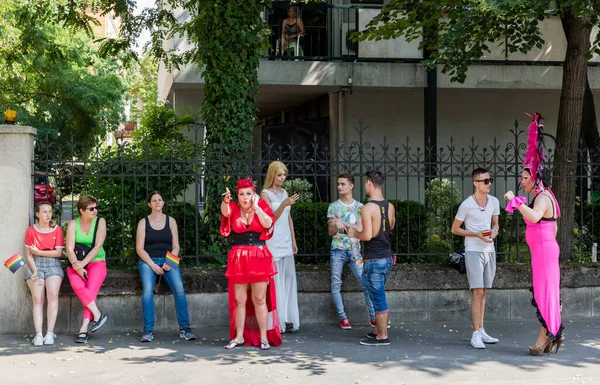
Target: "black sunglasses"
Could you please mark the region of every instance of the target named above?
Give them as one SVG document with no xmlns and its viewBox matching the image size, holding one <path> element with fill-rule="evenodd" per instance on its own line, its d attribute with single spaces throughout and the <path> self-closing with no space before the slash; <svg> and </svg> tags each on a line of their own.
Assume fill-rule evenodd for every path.
<svg viewBox="0 0 600 385">
<path fill-rule="evenodd" d="M 485 182 L 483 183 L 487 185 L 493 183 L 493 178 L 484 178 L 486 179 L 476 180 L 474 181 L 479 182 Z"/>
<path fill-rule="evenodd" d="M 86 210 L 93 211 L 94 211 L 98 210 L 98 206 L 93 206 L 95 207 L 90 207 L 86 208 Z"/>
</svg>

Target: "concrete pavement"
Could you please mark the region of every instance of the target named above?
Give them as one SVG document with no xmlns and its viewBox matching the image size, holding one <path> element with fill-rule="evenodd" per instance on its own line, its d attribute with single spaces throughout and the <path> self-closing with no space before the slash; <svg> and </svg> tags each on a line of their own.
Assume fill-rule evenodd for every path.
<svg viewBox="0 0 600 385">
<path fill-rule="evenodd" d="M 285 335 L 283 346 L 263 352 L 255 348 L 238 348 L 228 351 L 222 348 L 228 339 L 228 330 L 224 328 L 196 329 L 197 341 L 182 341 L 176 332 L 159 332 L 151 343 L 143 344 L 138 341 L 140 330 L 117 334 L 99 331 L 91 336 L 88 346 L 75 345 L 73 335 L 58 335 L 55 346 L 33 347 L 29 342 L 31 336 L 13 335 L 0 335 L 0 384 L 87 384 L 363 384 L 407 384 L 411 385 L 450 384 L 600 384 L 600 319 L 566 321 L 566 341 L 557 355 L 534 357 L 528 355 L 527 346 L 534 342 L 540 326 L 536 321 L 506 321 L 486 322 L 486 332 L 500 339 L 500 343 L 488 346 L 484 351 L 470 348 L 470 327 L 464 323 L 393 323 L 389 330 L 392 343 L 389 347 L 365 347 L 357 343 L 371 327 L 354 324 L 352 330 L 344 331 L 335 325 L 310 325 L 293 334 Z"/>
</svg>

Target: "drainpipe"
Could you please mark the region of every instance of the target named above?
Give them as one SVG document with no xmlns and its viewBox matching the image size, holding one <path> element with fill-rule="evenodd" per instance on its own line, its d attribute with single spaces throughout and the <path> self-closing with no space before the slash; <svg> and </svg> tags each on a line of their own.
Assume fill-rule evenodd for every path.
<svg viewBox="0 0 600 385">
<path fill-rule="evenodd" d="M 435 169 L 434 165 L 437 160 L 437 67 L 427 69 L 427 84 L 424 90 L 424 146 L 426 150 L 425 154 L 426 170 L 426 183 L 432 179 L 435 178 Z M 424 39 L 437 39 L 437 28 L 434 27 L 427 31 L 424 31 Z M 432 52 L 425 48 L 423 49 L 423 58 L 426 60 L 431 57 Z"/>
</svg>

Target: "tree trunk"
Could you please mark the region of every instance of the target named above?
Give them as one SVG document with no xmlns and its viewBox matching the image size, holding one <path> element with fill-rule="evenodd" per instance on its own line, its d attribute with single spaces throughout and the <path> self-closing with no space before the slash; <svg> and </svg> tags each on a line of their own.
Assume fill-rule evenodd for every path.
<svg viewBox="0 0 600 385">
<path fill-rule="evenodd" d="M 559 230 L 557 238 L 561 251 L 561 260 L 568 260 L 572 255 L 576 186 L 575 180 L 576 170 L 576 163 L 580 139 L 584 97 L 586 85 L 588 60 L 583 56 L 590 50 L 590 36 L 591 30 L 586 26 L 587 20 L 575 17 L 571 14 L 565 14 L 561 19 L 567 42 L 567 49 L 563 67 L 563 74 L 562 87 L 557 125 L 557 135 L 553 184 L 553 188 L 562 210 L 562 217 L 559 223 Z"/>
<path fill-rule="evenodd" d="M 600 191 L 600 134 L 598 130 L 597 119 L 593 95 L 589 85 L 589 80 L 586 78 L 586 87 L 585 91 L 581 133 L 582 137 L 585 141 L 586 146 L 590 155 L 592 166 L 592 184 L 595 190 Z"/>
</svg>

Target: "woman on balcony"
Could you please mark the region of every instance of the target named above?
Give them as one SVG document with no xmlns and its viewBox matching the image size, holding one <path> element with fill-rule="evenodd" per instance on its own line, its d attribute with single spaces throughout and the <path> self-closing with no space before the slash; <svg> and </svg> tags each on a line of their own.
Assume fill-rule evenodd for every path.
<svg viewBox="0 0 600 385">
<path fill-rule="evenodd" d="M 512 191 L 508 191 L 504 197 L 508 202 L 506 209 L 509 213 L 517 209 L 523 217 L 526 224 L 526 240 L 531 252 L 533 305 L 536 307 L 538 319 L 542 325 L 537 339 L 534 345 L 529 347 L 529 354 L 537 356 L 548 353 L 555 347 L 556 354 L 564 339 L 564 328 L 561 317 L 559 246 L 556 240 L 557 225 L 556 221 L 560 215 L 560 208 L 554 195 L 545 182 L 544 177 L 543 162 L 545 158 L 541 146 L 543 123 L 542 116 L 536 113 L 529 127 L 528 137 L 528 147 L 521 178 L 521 185 L 526 194 L 533 193 L 534 197 L 532 203 L 527 207 L 525 197 L 516 197 Z"/>
<path fill-rule="evenodd" d="M 35 207 L 36 223 L 27 229 L 25 237 L 25 252 L 26 260 L 31 272 L 27 274 L 26 281 L 32 295 L 33 307 L 33 319 L 36 335 L 32 342 L 34 346 L 53 345 L 55 337 L 54 330 L 58 313 L 59 293 L 64 274 L 60 261 L 64 248 L 63 230 L 52 222 L 53 206 L 48 202 L 40 202 Z M 45 338 L 42 334 L 44 303 L 45 296 L 47 300 L 47 333 Z"/>
<path fill-rule="evenodd" d="M 287 56 L 304 56 L 303 50 L 299 43 L 298 37 L 304 35 L 304 25 L 301 19 L 297 15 L 295 6 L 288 9 L 288 17 L 283 21 L 282 28 L 282 52 Z M 298 54 L 296 54 L 296 49 L 298 50 Z"/>
<path fill-rule="evenodd" d="M 248 179 L 240 179 L 237 183 L 238 203 L 233 202 L 229 188 L 223 195 L 221 206 L 222 217 L 220 231 L 221 236 L 233 236 L 233 246 L 228 254 L 226 275 L 228 282 L 230 321 L 230 341 L 224 348 L 231 349 L 240 345 L 259 346 L 261 350 L 267 350 L 282 343 L 278 322 L 276 292 L 273 277 L 277 272 L 271 252 L 264 242 L 273 236 L 273 225 L 275 221 L 269 205 L 256 194 L 253 181 Z"/>
<path fill-rule="evenodd" d="M 297 294 L 297 285 L 294 256 L 298 251 L 295 237 L 293 221 L 290 212 L 290 208 L 299 198 L 299 194 L 293 194 L 290 198 L 282 186 L 286 179 L 288 172 L 287 168 L 281 161 L 274 161 L 269 165 L 264 186 L 261 196 L 270 206 L 275 218 L 275 226 L 273 238 L 267 242 L 276 263 L 278 273 L 275 277 L 275 283 L 277 291 L 277 307 L 282 332 L 294 332 L 300 327 Z"/>
<path fill-rule="evenodd" d="M 66 252 L 71 266 L 67 268 L 67 274 L 73 290 L 83 305 L 83 322 L 75 342 L 80 343 L 87 343 L 89 336 L 88 331 L 89 323 L 93 321 L 90 332 L 95 332 L 106 323 L 107 316 L 99 310 L 96 300 L 99 291 L 107 275 L 106 257 L 103 245 L 107 233 L 105 218 L 98 218 L 98 201 L 93 197 L 88 195 L 80 198 L 77 204 L 79 217 L 68 223 L 66 242 Z M 81 253 L 81 246 L 85 247 L 85 253 Z M 80 256 L 76 255 L 76 247 Z"/>
</svg>

